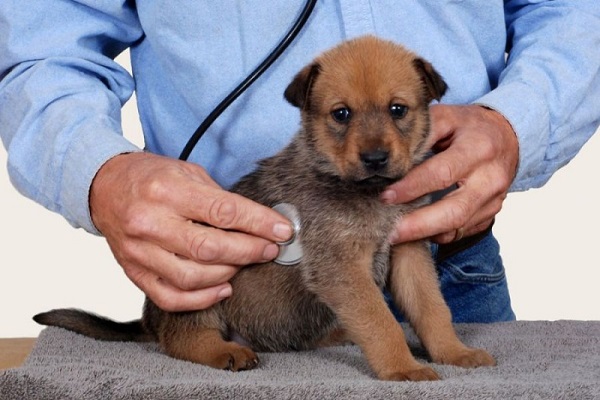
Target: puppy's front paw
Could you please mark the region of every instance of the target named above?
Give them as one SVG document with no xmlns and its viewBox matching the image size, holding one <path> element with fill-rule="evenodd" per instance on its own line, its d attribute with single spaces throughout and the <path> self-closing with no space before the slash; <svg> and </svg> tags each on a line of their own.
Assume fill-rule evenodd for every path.
<svg viewBox="0 0 600 400">
<path fill-rule="evenodd" d="M 379 377 L 383 380 L 398 381 L 434 381 L 440 379 L 439 375 L 431 368 L 426 366 L 419 365 L 419 367 L 412 369 L 397 371 L 387 374 Z"/>
<path fill-rule="evenodd" d="M 215 357 L 211 365 L 216 368 L 232 371 L 241 371 L 254 369 L 259 363 L 259 358 L 252 350 L 247 347 L 240 346 L 238 347 L 233 347 Z"/>
<path fill-rule="evenodd" d="M 483 349 L 465 348 L 464 349 L 446 354 L 439 359 L 434 361 L 444 364 L 448 364 L 466 368 L 472 368 L 486 366 L 496 366 L 496 361 L 492 356 Z"/>
</svg>

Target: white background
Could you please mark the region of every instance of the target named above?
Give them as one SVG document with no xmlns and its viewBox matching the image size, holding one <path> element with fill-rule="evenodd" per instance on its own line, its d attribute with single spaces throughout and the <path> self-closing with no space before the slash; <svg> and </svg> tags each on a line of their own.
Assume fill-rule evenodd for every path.
<svg viewBox="0 0 600 400">
<path fill-rule="evenodd" d="M 494 231 L 501 244 L 501 253 L 505 262 L 514 309 L 520 320 L 554 320 L 561 319 L 600 320 L 600 264 L 598 257 L 600 214 L 600 200 L 598 174 L 600 170 L 600 135 L 596 134 L 571 163 L 557 173 L 544 188 L 509 195 L 497 220 Z M 37 336 L 41 328 L 30 319 L 35 314 L 55 307 L 79 307 L 121 320 L 135 319 L 140 316 L 143 295 L 123 274 L 103 239 L 72 228 L 65 220 L 18 194 L 9 182 L 6 171 L 6 152 L 0 147 L 0 337 Z M 123 117 L 126 136 L 141 146 L 141 132 L 133 100 L 125 106 Z M 119 60 L 125 64 L 127 60 L 124 54 Z"/>
</svg>

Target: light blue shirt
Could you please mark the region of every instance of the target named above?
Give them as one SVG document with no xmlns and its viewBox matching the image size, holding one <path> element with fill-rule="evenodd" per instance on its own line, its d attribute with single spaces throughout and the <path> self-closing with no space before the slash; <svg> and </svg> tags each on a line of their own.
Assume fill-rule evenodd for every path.
<svg viewBox="0 0 600 400">
<path fill-rule="evenodd" d="M 8 154 L 8 169 L 12 181 L 19 191 L 50 209 L 59 212 L 72 224 L 96 233 L 89 214 L 88 198 L 91 181 L 102 164 L 119 153 L 140 150 L 122 137 L 121 106 L 136 91 L 147 151 L 177 157 L 201 120 L 270 52 L 298 15 L 304 1 L 227 0 L 209 1 L 126 0 L 1 0 L 0 5 L 0 133 Z M 600 119 L 600 2 L 596 0 L 509 0 L 429 0 L 411 1 L 319 0 L 306 28 L 281 58 L 213 124 L 189 159 L 202 165 L 225 188 L 253 169 L 257 160 L 273 154 L 287 143 L 299 127 L 299 112 L 284 101 L 282 93 L 297 71 L 319 53 L 343 40 L 367 33 L 398 41 L 432 62 L 450 86 L 443 103 L 487 105 L 503 114 L 514 127 L 520 142 L 519 172 L 511 190 L 522 190 L 543 185 L 553 173 L 572 158 L 595 131 Z M 134 79 L 112 59 L 130 46 Z"/>
</svg>

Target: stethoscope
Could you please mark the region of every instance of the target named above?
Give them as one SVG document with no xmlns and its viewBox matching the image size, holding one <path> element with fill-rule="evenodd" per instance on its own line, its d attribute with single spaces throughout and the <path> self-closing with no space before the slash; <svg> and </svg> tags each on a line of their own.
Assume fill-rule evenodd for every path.
<svg viewBox="0 0 600 400">
<path fill-rule="evenodd" d="M 216 119 L 251 85 L 267 70 L 288 47 L 293 41 L 304 26 L 312 13 L 317 0 L 307 0 L 300 14 L 290 29 L 273 51 L 269 54 L 257 68 L 253 71 L 231 92 L 220 102 L 200 124 L 185 146 L 179 157 L 180 160 L 186 161 L 197 144 L 200 139 Z"/>
<path fill-rule="evenodd" d="M 307 0 L 300 14 L 288 32 L 269 55 L 265 58 L 261 64 L 253 71 L 231 92 L 217 105 L 201 123 L 186 144 L 179 157 L 180 160 L 187 161 L 191 153 L 201 138 L 216 119 L 251 85 L 268 69 L 287 48 L 293 41 L 304 26 L 312 13 L 317 0 Z M 282 243 L 278 243 L 280 251 L 275 261 L 282 265 L 295 265 L 301 261 L 303 254 L 299 238 L 300 226 L 300 221 L 298 213 L 296 209 L 292 204 L 286 203 L 281 203 L 274 206 L 273 208 L 291 221 L 294 228 L 294 234 L 292 238 L 286 242 Z"/>
</svg>

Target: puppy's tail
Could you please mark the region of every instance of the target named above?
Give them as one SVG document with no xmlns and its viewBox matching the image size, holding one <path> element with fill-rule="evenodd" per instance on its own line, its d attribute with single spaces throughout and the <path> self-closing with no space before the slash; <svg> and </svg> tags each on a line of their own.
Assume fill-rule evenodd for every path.
<svg viewBox="0 0 600 400">
<path fill-rule="evenodd" d="M 75 309 L 56 309 L 50 311 L 38 314 L 33 317 L 33 320 L 39 324 L 64 328 L 71 331 L 99 340 L 110 341 L 130 341 L 141 342 L 156 341 L 155 337 L 145 330 L 140 320 L 135 320 L 127 322 L 117 322 L 101 316 L 84 311 Z"/>
</svg>

